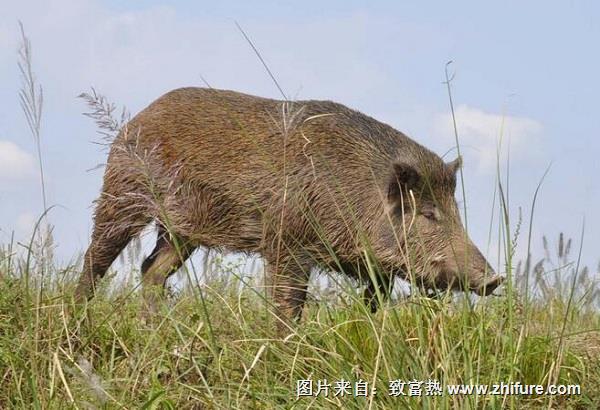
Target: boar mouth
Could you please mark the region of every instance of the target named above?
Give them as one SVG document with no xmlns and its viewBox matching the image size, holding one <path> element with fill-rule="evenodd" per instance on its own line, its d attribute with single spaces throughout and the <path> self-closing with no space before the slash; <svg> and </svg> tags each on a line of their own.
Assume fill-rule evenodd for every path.
<svg viewBox="0 0 600 410">
<path fill-rule="evenodd" d="M 504 281 L 503 277 L 495 273 L 494 275 L 484 278 L 483 283 L 480 285 L 471 289 L 473 291 L 477 294 L 481 296 L 485 296 L 489 295 Z"/>
<path fill-rule="evenodd" d="M 503 283 L 505 278 L 497 274 L 494 274 L 483 277 L 480 284 L 476 285 L 465 285 L 461 280 L 437 281 L 435 288 L 442 289 L 450 289 L 466 291 L 471 291 L 480 296 L 487 296 L 493 293 L 495 289 Z"/>
</svg>

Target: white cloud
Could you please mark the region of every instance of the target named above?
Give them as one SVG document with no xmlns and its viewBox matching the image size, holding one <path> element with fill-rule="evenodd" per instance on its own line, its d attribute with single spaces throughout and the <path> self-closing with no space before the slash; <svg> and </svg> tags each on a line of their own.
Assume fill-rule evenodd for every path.
<svg viewBox="0 0 600 410">
<path fill-rule="evenodd" d="M 30 154 L 23 150 L 15 144 L 9 141 L 0 140 L 0 179 L 8 180 L 12 180 L 30 176 L 34 174 L 35 167 L 33 158 Z"/>
<path fill-rule="evenodd" d="M 455 111 L 456 120 L 461 148 L 465 156 L 474 158 L 477 162 L 480 170 L 485 171 L 493 170 L 496 166 L 498 153 L 500 153 L 500 160 L 504 161 L 509 150 L 512 159 L 521 160 L 528 158 L 540 147 L 540 136 L 543 126 L 535 120 L 528 118 L 503 114 L 489 113 L 482 110 L 464 105 L 459 105 Z M 435 131 L 442 138 L 446 139 L 452 145 L 454 141 L 454 133 L 452 117 L 449 112 L 438 116 L 435 125 Z"/>
</svg>

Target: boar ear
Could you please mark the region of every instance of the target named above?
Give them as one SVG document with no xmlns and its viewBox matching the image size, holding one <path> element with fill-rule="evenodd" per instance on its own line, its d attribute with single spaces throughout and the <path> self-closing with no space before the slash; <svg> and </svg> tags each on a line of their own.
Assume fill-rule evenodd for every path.
<svg viewBox="0 0 600 410">
<path fill-rule="evenodd" d="M 393 170 L 388 186 L 388 200 L 392 202 L 396 202 L 402 198 L 403 192 L 401 191 L 415 190 L 419 183 L 421 178 L 414 166 L 404 163 L 394 163 Z"/>
<path fill-rule="evenodd" d="M 446 164 L 446 165 L 451 172 L 452 174 L 456 174 L 459 169 L 462 168 L 462 156 L 458 156 L 456 159 Z"/>
</svg>

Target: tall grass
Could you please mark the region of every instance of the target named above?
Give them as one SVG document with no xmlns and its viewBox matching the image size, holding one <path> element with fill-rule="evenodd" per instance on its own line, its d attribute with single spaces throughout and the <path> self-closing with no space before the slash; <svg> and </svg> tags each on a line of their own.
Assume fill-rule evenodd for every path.
<svg viewBox="0 0 600 410">
<path fill-rule="evenodd" d="M 33 139 L 35 144 L 39 175 L 39 182 L 41 194 L 42 214 L 41 220 L 36 225 L 36 240 L 32 242 L 35 252 L 38 273 L 43 277 L 45 271 L 51 268 L 53 246 L 52 227 L 47 217 L 49 209 L 46 191 L 46 184 L 42 151 L 42 142 L 41 133 L 43 106 L 43 88 L 36 80 L 32 66 L 32 51 L 31 44 L 26 35 L 23 24 L 19 22 L 21 38 L 21 44 L 18 55 L 18 66 L 21 76 L 21 88 L 19 94 L 20 104 Z"/>
<path fill-rule="evenodd" d="M 53 273 L 41 300 L 29 296 L 23 278 L 28 265 L 5 249 L 0 256 L 2 271 L 7 272 L 0 290 L 0 407 L 4 408 L 67 408 L 200 408 L 200 402 L 207 408 L 363 408 L 497 408 L 504 404 L 512 408 L 536 408 L 549 405 L 549 396 L 388 396 L 389 380 L 419 381 L 436 380 L 443 384 L 473 383 L 488 384 L 513 381 L 530 384 L 581 384 L 582 396 L 555 397 L 554 407 L 589 408 L 599 405 L 600 369 L 598 362 L 600 321 L 596 311 L 571 308 L 565 318 L 567 301 L 563 293 L 530 304 L 527 316 L 516 299 L 510 321 L 506 297 L 483 300 L 470 309 L 448 295 L 438 300 L 417 296 L 400 299 L 383 307 L 376 315 L 369 312 L 350 283 L 341 287 L 340 293 L 308 304 L 303 320 L 286 340 L 275 338 L 268 308 L 235 266 L 214 266 L 221 277 L 230 277 L 226 284 L 216 279 L 204 281 L 200 287 L 207 310 L 204 314 L 191 288 L 182 288 L 150 324 L 139 321 L 142 306 L 131 285 L 109 293 L 106 283 L 88 308 L 87 319 L 68 314 L 75 310 L 64 296 L 70 293 L 80 268 L 71 265 Z M 356 382 L 362 379 L 378 389 L 371 397 L 296 397 L 296 382 L 303 379 Z M 573 323 L 563 335 L 563 324 Z M 210 318 L 211 332 L 205 314 Z"/>
<path fill-rule="evenodd" d="M 273 310 L 259 281 L 250 281 L 245 266 L 226 263 L 218 254 L 204 260 L 202 270 L 189 263 L 182 270 L 189 285 L 174 293 L 150 321 L 141 321 L 138 314 L 143 308 L 137 290 L 139 281 L 111 289 L 105 280 L 83 313 L 70 299 L 81 265 L 53 266 L 51 271 L 30 287 L 32 247 L 24 255 L 16 252 L 12 241 L 0 250 L 0 408 L 213 408 L 217 409 L 336 408 L 417 408 L 440 409 L 471 408 L 596 408 L 600 406 L 600 343 L 599 286 L 589 271 L 572 260 L 571 241 L 560 235 L 556 259 L 544 238 L 546 256 L 534 265 L 530 256 L 513 270 L 515 244 L 520 235 L 520 223 L 509 220 L 508 183 L 502 183 L 499 172 L 497 189 L 501 247 L 509 280 L 503 295 L 475 300 L 465 295 L 440 294 L 435 300 L 416 291 L 385 304 L 373 315 L 356 289 L 358 284 L 342 275 L 329 275 L 336 291 L 317 291 L 307 305 L 301 322 L 283 338 L 275 336 Z M 439 382 L 442 388 L 459 383 L 489 385 L 502 383 L 581 385 L 581 395 L 554 396 L 542 395 L 473 395 L 425 395 L 428 381 Z M 117 133 L 127 121 L 111 119 L 115 108 L 96 92 L 85 96 L 102 130 Z M 326 381 L 331 384 L 329 396 L 298 397 L 298 380 Z M 335 382 L 366 382 L 372 389 L 366 397 L 332 395 Z M 177 231 L 176 222 L 165 207 L 158 189 L 147 198 L 170 230 Z M 388 395 L 391 380 L 414 385 L 422 382 L 422 396 Z M 284 139 L 295 121 L 292 101 L 282 107 L 281 130 Z M 368 252 L 364 256 L 370 278 L 386 274 Z M 146 173 L 149 186 L 160 187 L 150 166 Z M 133 162 L 148 168 L 148 158 L 137 156 Z"/>
</svg>

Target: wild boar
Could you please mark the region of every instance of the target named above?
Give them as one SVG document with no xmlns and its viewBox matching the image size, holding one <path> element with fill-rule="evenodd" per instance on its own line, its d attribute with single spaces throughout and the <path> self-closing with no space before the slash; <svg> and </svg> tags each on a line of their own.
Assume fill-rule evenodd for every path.
<svg viewBox="0 0 600 410">
<path fill-rule="evenodd" d="M 78 301 L 93 296 L 96 284 L 130 240 L 152 221 L 158 223 L 158 238 L 155 248 L 142 265 L 144 295 L 152 307 L 167 279 L 199 247 L 261 254 L 267 264 L 268 284 L 277 315 L 284 323 L 301 315 L 311 269 L 318 268 L 339 271 L 367 282 L 365 298 L 374 311 L 377 307 L 377 294 L 388 295 L 393 277 L 409 279 L 426 288 L 459 289 L 485 295 L 493 291 L 502 281 L 465 233 L 454 196 L 459 159 L 449 163 L 394 128 L 340 104 L 328 101 L 280 101 L 231 91 L 200 88 L 180 88 L 163 95 L 132 119 L 114 140 L 108 158 L 101 195 L 97 201 L 91 243 L 85 255 L 83 271 L 75 293 Z M 376 266 L 377 275 L 369 274 L 368 265 Z"/>
</svg>

